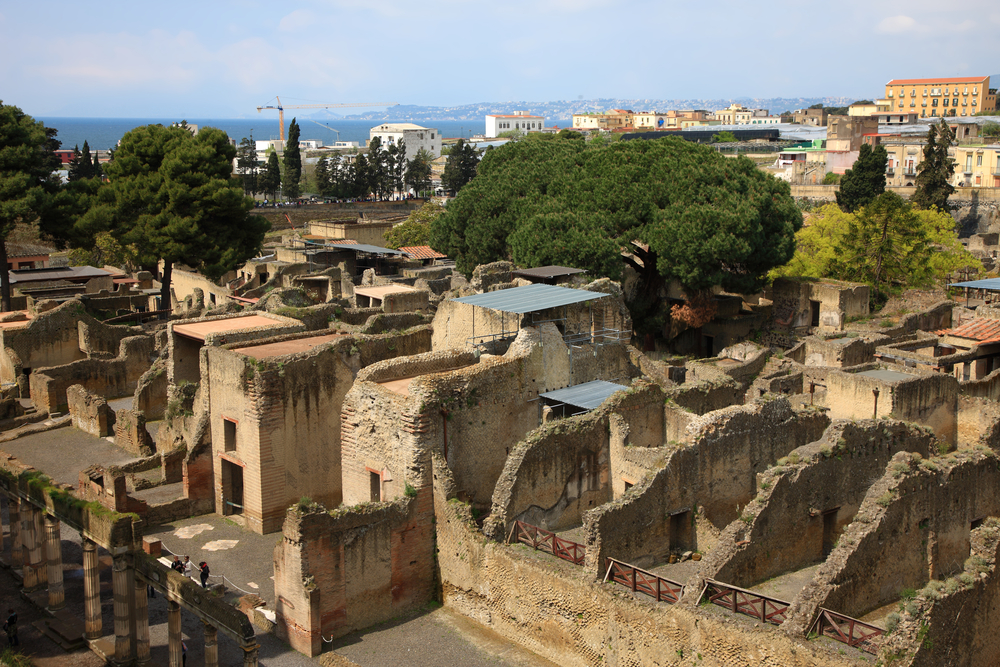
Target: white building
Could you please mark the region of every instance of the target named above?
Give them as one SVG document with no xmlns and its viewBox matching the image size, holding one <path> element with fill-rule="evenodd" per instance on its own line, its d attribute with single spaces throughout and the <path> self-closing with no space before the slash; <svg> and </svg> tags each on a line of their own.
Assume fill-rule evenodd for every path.
<svg viewBox="0 0 1000 667">
<path fill-rule="evenodd" d="M 505 132 L 516 130 L 520 130 L 524 132 L 537 132 L 545 129 L 545 116 L 530 115 L 527 111 L 516 111 L 512 114 L 506 115 L 485 115 L 485 138 L 494 138 Z"/>
<path fill-rule="evenodd" d="M 442 143 L 440 133 L 435 128 L 427 128 L 411 123 L 387 123 L 370 129 L 370 140 L 379 137 L 384 149 L 404 140 L 406 149 L 406 159 L 411 160 L 421 148 L 425 150 L 435 158 L 439 157 Z"/>
</svg>

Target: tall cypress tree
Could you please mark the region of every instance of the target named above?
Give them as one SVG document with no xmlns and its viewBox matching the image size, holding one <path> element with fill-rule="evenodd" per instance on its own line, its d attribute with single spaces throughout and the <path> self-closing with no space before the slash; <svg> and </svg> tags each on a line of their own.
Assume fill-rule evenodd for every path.
<svg viewBox="0 0 1000 667">
<path fill-rule="evenodd" d="M 78 145 L 74 145 L 73 156 L 68 166 L 68 180 L 72 182 L 81 179 L 81 154 Z"/>
<path fill-rule="evenodd" d="M 88 142 L 87 143 L 86 139 L 80 152 L 80 178 L 92 178 L 95 174 L 92 158 Z"/>
<path fill-rule="evenodd" d="M 103 178 L 103 169 L 100 162 L 99 156 L 99 152 L 95 149 L 93 156 L 93 169 L 92 176 L 98 178 Z"/>
<path fill-rule="evenodd" d="M 845 213 L 852 213 L 869 204 L 885 191 L 886 179 L 886 168 L 888 157 L 886 149 L 880 145 L 873 148 L 867 144 L 860 146 L 859 155 L 852 168 L 847 170 L 842 179 L 836 197 L 837 204 Z"/>
<path fill-rule="evenodd" d="M 284 148 L 284 170 L 283 193 L 287 199 L 297 199 L 300 193 L 301 163 L 301 155 L 299 145 L 300 129 L 294 117 L 289 126 L 287 143 Z"/>
<path fill-rule="evenodd" d="M 948 211 L 947 203 L 948 197 L 956 190 L 950 182 L 955 170 L 955 162 L 948 154 L 948 150 L 952 143 L 954 135 L 943 117 L 938 125 L 931 125 L 928 132 L 928 139 L 923 151 L 923 160 L 917 167 L 916 190 L 911 200 L 920 208 L 925 209 L 935 207 L 943 211 Z"/>
<path fill-rule="evenodd" d="M 265 169 L 259 180 L 259 186 L 262 192 L 270 196 L 272 200 L 276 198 L 276 194 L 281 184 L 281 176 L 277 153 L 273 151 L 269 151 L 267 164 Z"/>
</svg>

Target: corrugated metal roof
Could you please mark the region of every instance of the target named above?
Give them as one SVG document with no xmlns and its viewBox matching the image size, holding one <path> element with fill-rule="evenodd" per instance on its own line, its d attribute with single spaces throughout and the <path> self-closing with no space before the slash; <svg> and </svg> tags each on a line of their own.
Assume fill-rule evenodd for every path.
<svg viewBox="0 0 1000 667">
<path fill-rule="evenodd" d="M 347 250 L 353 250 L 357 252 L 363 252 L 379 254 L 405 255 L 405 252 L 361 243 L 331 243 L 324 247 L 337 248 Z"/>
<path fill-rule="evenodd" d="M 543 284 L 534 284 L 491 292 L 454 299 L 454 301 L 499 311 L 523 314 L 607 297 L 608 295 L 601 293 Z"/>
<path fill-rule="evenodd" d="M 609 397 L 616 392 L 628 389 L 625 386 L 601 380 L 596 380 L 578 385 L 540 394 L 541 398 L 556 402 L 563 403 L 588 410 L 592 410 L 598 407 Z"/>
<path fill-rule="evenodd" d="M 984 279 L 950 284 L 949 287 L 966 287 L 976 289 L 995 290 L 1000 292 L 1000 278 L 990 278 L 988 279 Z"/>
<path fill-rule="evenodd" d="M 562 266 L 553 265 L 549 266 L 538 267 L 527 269 L 520 269 L 513 272 L 516 275 L 534 278 L 551 278 L 572 275 L 586 272 L 586 270 Z"/>
<path fill-rule="evenodd" d="M 441 253 L 431 248 L 430 246 L 426 245 L 422 246 L 400 247 L 399 250 L 403 251 L 413 258 L 420 259 L 428 259 L 447 258 L 447 255 Z"/>
<path fill-rule="evenodd" d="M 55 267 L 39 269 L 12 270 L 8 272 L 11 284 L 45 281 L 65 280 L 70 281 L 85 281 L 97 277 L 109 276 L 110 274 L 104 270 L 88 266 L 77 266 L 75 267 Z"/>
</svg>

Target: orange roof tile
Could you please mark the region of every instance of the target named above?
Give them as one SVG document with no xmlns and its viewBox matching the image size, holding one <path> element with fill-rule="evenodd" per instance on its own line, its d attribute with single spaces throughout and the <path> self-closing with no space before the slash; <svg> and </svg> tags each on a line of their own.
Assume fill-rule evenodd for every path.
<svg viewBox="0 0 1000 667">
<path fill-rule="evenodd" d="M 440 253 L 425 245 L 426 246 L 400 247 L 399 250 L 409 254 L 412 258 L 421 259 L 426 259 L 447 258 L 447 255 Z"/>
<path fill-rule="evenodd" d="M 933 332 L 939 335 L 948 335 L 961 338 L 965 338 L 982 342 L 988 342 L 1000 340 L 1000 319 L 984 318 L 975 318 L 952 329 L 945 329 Z"/>
<path fill-rule="evenodd" d="M 896 79 L 892 80 L 886 84 L 887 86 L 894 85 L 918 85 L 936 83 L 981 83 L 990 77 L 946 77 L 944 78 L 903 79 Z"/>
</svg>

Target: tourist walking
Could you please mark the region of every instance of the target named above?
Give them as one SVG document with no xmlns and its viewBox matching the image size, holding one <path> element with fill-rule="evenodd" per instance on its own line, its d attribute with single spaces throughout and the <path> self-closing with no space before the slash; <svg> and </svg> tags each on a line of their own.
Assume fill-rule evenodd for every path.
<svg viewBox="0 0 1000 667">
<path fill-rule="evenodd" d="M 200 575 L 201 583 L 203 588 L 207 588 L 207 583 L 210 574 L 210 570 L 207 562 L 202 561 L 199 566 L 200 570 Z"/>
<path fill-rule="evenodd" d="M 10 647 L 19 646 L 18 633 L 17 627 L 18 619 L 17 614 L 12 607 L 8 611 L 9 615 L 3 626 L 8 638 L 8 643 Z"/>
</svg>

